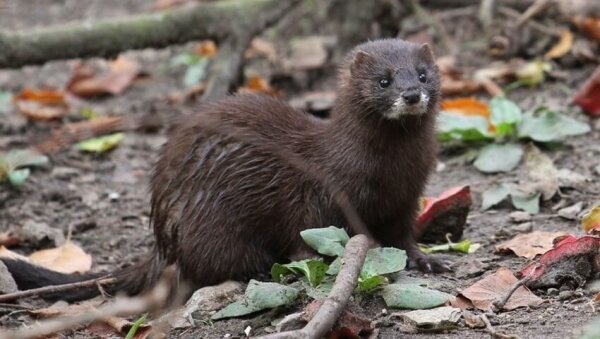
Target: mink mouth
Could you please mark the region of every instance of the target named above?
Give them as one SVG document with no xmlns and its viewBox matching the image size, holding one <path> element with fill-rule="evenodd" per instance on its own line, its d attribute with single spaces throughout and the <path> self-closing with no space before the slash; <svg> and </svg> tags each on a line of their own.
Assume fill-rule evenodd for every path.
<svg viewBox="0 0 600 339">
<path fill-rule="evenodd" d="M 412 104 L 407 103 L 401 94 L 394 102 L 388 112 L 385 113 L 384 116 L 389 119 L 398 119 L 403 116 L 408 115 L 425 115 L 428 111 L 428 104 L 430 99 L 426 92 L 421 91 L 420 96 L 419 102 Z"/>
</svg>

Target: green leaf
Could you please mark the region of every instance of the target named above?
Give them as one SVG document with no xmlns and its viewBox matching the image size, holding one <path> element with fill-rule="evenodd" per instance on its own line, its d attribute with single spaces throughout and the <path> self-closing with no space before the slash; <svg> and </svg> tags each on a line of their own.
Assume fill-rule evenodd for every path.
<svg viewBox="0 0 600 339">
<path fill-rule="evenodd" d="M 277 283 L 261 282 L 255 280 L 251 280 L 242 299 L 231 304 L 222 309 L 210 318 L 214 320 L 232 317 L 237 317 L 263 310 L 291 304 L 298 297 L 298 290 L 292 287 L 282 285 Z"/>
<path fill-rule="evenodd" d="M 340 256 L 339 255 L 329 266 L 329 268 L 326 273 L 328 275 L 337 275 L 339 272 L 343 258 Z"/>
<path fill-rule="evenodd" d="M 10 92 L 0 91 L 0 114 L 2 113 L 6 113 L 8 112 L 11 105 L 13 95 Z"/>
<path fill-rule="evenodd" d="M 519 144 L 490 144 L 482 148 L 480 153 L 474 163 L 475 167 L 479 170 L 485 173 L 506 172 L 510 171 L 517 167 L 523 155 L 523 150 Z"/>
<path fill-rule="evenodd" d="M 490 101 L 491 121 L 494 125 L 496 129 L 496 134 L 499 136 L 504 136 L 513 133 L 515 127 L 522 119 L 522 111 L 513 101 L 501 96 L 496 96 Z"/>
<path fill-rule="evenodd" d="M 305 276 L 311 286 L 315 286 L 319 285 L 325 276 L 325 273 L 328 269 L 330 267 L 321 260 L 309 259 L 292 262 L 284 265 L 274 264 L 271 270 L 272 278 L 276 281 L 280 281 L 282 276 L 290 274 L 301 274 Z"/>
<path fill-rule="evenodd" d="M 185 66 L 189 66 L 197 64 L 202 58 L 202 57 L 196 54 L 190 53 L 183 53 L 173 57 L 170 61 L 170 67 L 175 67 L 185 65 Z"/>
<path fill-rule="evenodd" d="M 128 332 L 125 339 L 133 339 L 140 326 L 144 324 L 146 320 L 148 314 L 146 313 L 144 314 L 134 322 L 132 326 Z"/>
<path fill-rule="evenodd" d="M 534 193 L 523 193 L 518 191 L 514 191 L 510 193 L 513 206 L 518 209 L 522 210 L 531 214 L 537 214 L 539 211 L 539 199 L 542 194 L 538 192 Z"/>
<path fill-rule="evenodd" d="M 381 294 L 387 306 L 396 308 L 413 309 L 426 309 L 436 307 L 442 305 L 448 301 L 451 297 L 449 294 L 426 288 L 416 284 L 390 284 L 384 287 Z"/>
<path fill-rule="evenodd" d="M 507 198 L 510 193 L 511 189 L 509 186 L 501 183 L 502 184 L 497 184 L 488 189 L 482 193 L 482 207 L 481 205 L 482 210 L 486 210 L 491 207 L 496 205 L 502 201 Z"/>
<path fill-rule="evenodd" d="M 488 140 L 492 139 L 492 135 L 488 132 L 488 123 L 485 118 L 478 116 L 468 116 L 445 112 L 440 112 L 437 119 L 437 136 L 440 141 L 460 140 L 465 141 L 475 141 Z"/>
<path fill-rule="evenodd" d="M 395 248 L 388 247 L 384 248 L 376 248 L 370 249 L 367 253 L 366 259 L 361 272 L 361 276 L 364 280 L 375 276 L 393 273 L 403 270 L 406 266 L 407 255 L 406 257 L 406 251 Z"/>
<path fill-rule="evenodd" d="M 9 171 L 8 175 L 8 179 L 11 185 L 15 187 L 19 187 L 22 186 L 28 177 L 31 171 L 27 168 L 24 169 Z"/>
<path fill-rule="evenodd" d="M 80 111 L 80 115 L 86 119 L 90 120 L 95 118 L 99 116 L 99 115 L 96 111 L 89 107 L 82 107 Z"/>
<path fill-rule="evenodd" d="M 83 151 L 95 153 L 104 153 L 114 149 L 123 138 L 124 137 L 123 133 L 117 133 L 109 135 L 88 139 L 76 144 L 75 147 L 80 150 Z"/>
<path fill-rule="evenodd" d="M 349 238 L 345 230 L 332 226 L 325 228 L 316 228 L 304 230 L 300 234 L 303 239 L 308 245 L 319 253 L 328 256 L 343 256 L 344 247 Z"/>
<path fill-rule="evenodd" d="M 471 240 L 466 239 L 457 243 L 449 241 L 449 243 L 427 247 L 421 247 L 421 250 L 426 253 L 444 252 L 453 251 L 468 254 L 473 253 L 482 246 L 478 243 L 471 243 Z"/>
<path fill-rule="evenodd" d="M 521 123 L 518 128 L 518 136 L 521 138 L 529 138 L 535 141 L 542 142 L 550 142 L 563 140 L 568 136 L 581 135 L 589 132 L 591 129 L 589 125 L 559 113 L 543 108 L 536 110 L 537 114 L 530 112 L 525 114 Z"/>
<path fill-rule="evenodd" d="M 208 61 L 206 58 L 201 58 L 198 63 L 188 66 L 184 76 L 183 81 L 184 86 L 188 88 L 200 83 L 200 81 L 204 79 L 206 72 Z"/>
<path fill-rule="evenodd" d="M 24 149 L 22 150 L 12 150 L 4 155 L 0 156 L 0 161 L 6 168 L 8 172 L 12 171 L 21 167 L 28 166 L 37 166 L 45 164 L 49 161 L 48 157 L 30 149 Z"/>
<path fill-rule="evenodd" d="M 357 287 L 357 291 L 363 293 L 371 293 L 377 289 L 381 286 L 385 285 L 388 281 L 386 277 L 380 275 L 376 275 L 376 276 L 369 277 L 364 279 L 363 278 L 359 278 Z"/>
<path fill-rule="evenodd" d="M 310 286 L 306 281 L 302 281 L 302 285 L 305 290 L 307 295 L 311 298 L 317 300 L 321 300 L 326 298 L 330 293 L 333 286 L 333 281 L 326 280 L 322 282 L 322 283 L 315 287 Z"/>
</svg>

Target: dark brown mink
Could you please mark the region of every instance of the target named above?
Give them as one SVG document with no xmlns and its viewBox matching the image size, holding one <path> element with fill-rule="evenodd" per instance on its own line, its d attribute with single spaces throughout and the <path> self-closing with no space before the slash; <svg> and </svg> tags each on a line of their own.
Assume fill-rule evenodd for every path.
<svg viewBox="0 0 600 339">
<path fill-rule="evenodd" d="M 317 178 L 285 161 L 280 154 L 289 154 L 303 161 L 307 168 L 315 168 L 331 180 L 344 192 L 375 240 L 382 245 L 404 248 L 411 261 L 424 271 L 443 271 L 446 266 L 419 251 L 413 236 L 413 228 L 421 197 L 436 157 L 435 122 L 440 96 L 440 80 L 430 47 L 395 39 L 384 39 L 361 44 L 348 53 L 340 67 L 338 96 L 329 119 L 320 119 L 294 109 L 278 99 L 257 95 L 240 95 L 202 104 L 195 115 L 183 117 L 162 149 L 151 179 L 151 221 L 156 241 L 154 251 L 143 262 L 112 274 L 119 280 L 109 291 L 122 290 L 131 294 L 138 293 L 154 284 L 164 267 L 175 264 L 180 279 L 195 288 L 230 280 L 246 280 L 270 269 L 273 264 L 299 258 L 311 253 L 300 237 L 301 230 L 335 225 L 352 231 L 327 187 Z M 100 275 L 68 275 L 55 273 L 18 261 L 3 259 L 21 289 L 77 281 Z M 99 293 L 94 289 L 75 294 L 53 296 L 69 300 L 87 298 Z"/>
</svg>

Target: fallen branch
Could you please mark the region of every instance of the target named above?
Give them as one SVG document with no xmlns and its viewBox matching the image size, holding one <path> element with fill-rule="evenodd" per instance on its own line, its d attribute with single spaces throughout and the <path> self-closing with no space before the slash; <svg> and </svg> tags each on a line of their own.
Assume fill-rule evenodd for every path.
<svg viewBox="0 0 600 339">
<path fill-rule="evenodd" d="M 96 309 L 73 316 L 65 316 L 37 322 L 33 325 L 17 329 L 0 332 L 0 339 L 21 339 L 46 337 L 54 333 L 73 328 L 99 320 L 114 316 L 123 316 L 138 315 L 142 313 L 155 311 L 164 307 L 168 298 L 171 288 L 171 284 L 175 279 L 175 270 L 167 270 L 163 273 L 163 277 L 150 292 L 140 297 L 126 298 L 117 298 L 112 302 L 104 305 Z"/>
<path fill-rule="evenodd" d="M 98 279 L 92 279 L 79 282 L 57 285 L 47 286 L 39 288 L 26 290 L 7 294 L 0 295 L 0 302 L 6 302 L 34 296 L 38 296 L 67 291 L 71 291 L 83 288 L 91 287 L 99 285 L 111 284 L 117 280 L 114 278 L 100 278 Z"/>
<path fill-rule="evenodd" d="M 496 331 L 494 327 L 491 324 L 489 320 L 485 314 L 482 314 L 481 317 L 486 326 L 485 331 L 489 333 L 493 338 L 502 339 L 520 339 L 520 337 L 516 335 L 509 335 Z"/>
<path fill-rule="evenodd" d="M 68 24 L 49 28 L 11 33 L 0 32 L 0 68 L 12 68 L 43 63 L 52 60 L 93 57 L 113 57 L 126 50 L 149 48 L 160 48 L 175 44 L 179 44 L 195 40 L 210 39 L 220 42 L 231 36 L 243 34 L 255 35 L 280 18 L 301 0 L 230 0 L 206 3 L 200 3 L 159 12 L 103 20 L 91 23 L 87 22 Z"/>
<path fill-rule="evenodd" d="M 356 235 L 350 239 L 346 245 L 341 268 L 330 293 L 326 298 L 317 312 L 305 327 L 299 330 L 282 332 L 260 337 L 260 339 L 301 338 L 322 338 L 331 329 L 345 308 L 350 297 L 356 286 L 369 246 L 369 241 L 367 237 L 363 235 Z"/>
</svg>

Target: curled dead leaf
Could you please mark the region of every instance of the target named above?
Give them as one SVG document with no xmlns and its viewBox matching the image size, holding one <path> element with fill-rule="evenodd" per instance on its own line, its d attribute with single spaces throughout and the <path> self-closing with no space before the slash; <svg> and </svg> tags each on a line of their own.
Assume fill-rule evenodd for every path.
<svg viewBox="0 0 600 339">
<path fill-rule="evenodd" d="M 552 59 L 559 58 L 563 56 L 569 52 L 573 46 L 574 40 L 574 36 L 572 32 L 568 29 L 564 29 L 561 34 L 560 38 L 557 44 L 552 47 L 544 56 L 547 59 Z"/>
<path fill-rule="evenodd" d="M 520 234 L 509 240 L 497 245 L 496 250 L 503 253 L 512 252 L 519 256 L 531 259 L 538 255 L 546 252 L 553 248 L 553 242 L 555 238 L 565 235 L 565 232 L 551 232 L 535 231 L 530 233 Z"/>
<path fill-rule="evenodd" d="M 207 40 L 201 42 L 197 44 L 194 50 L 195 54 L 196 54 L 202 57 L 209 58 L 210 58 L 216 55 L 217 51 L 217 46 L 213 40 Z"/>
<path fill-rule="evenodd" d="M 84 65 L 79 65 L 75 68 L 72 76 L 66 87 L 68 91 L 80 97 L 91 97 L 103 95 L 118 95 L 124 92 L 141 73 L 141 67 L 131 59 L 121 56 L 109 63 L 109 71 L 104 73 L 96 74 L 89 68 Z"/>
<path fill-rule="evenodd" d="M 89 271 L 91 269 L 92 261 L 92 257 L 77 246 L 68 240 L 62 245 L 55 248 L 36 251 L 29 256 L 30 261 L 41 266 L 58 272 L 67 273 L 73 273 L 77 272 L 82 273 Z"/>
<path fill-rule="evenodd" d="M 49 121 L 56 120 L 64 116 L 67 112 L 69 107 L 66 101 L 64 92 L 59 90 L 49 89 L 36 90 L 28 88 L 25 88 L 17 95 L 13 99 L 14 104 L 19 112 L 29 119 L 37 121 Z"/>
<path fill-rule="evenodd" d="M 518 280 L 513 274 L 510 269 L 502 267 L 492 274 L 478 281 L 460 293 L 463 296 L 472 302 L 475 307 L 485 311 L 490 310 L 494 302 L 503 298 Z M 532 307 L 540 305 L 543 301 L 524 286 L 520 286 L 512 295 L 504 306 L 504 310 L 512 310 L 521 307 Z"/>
</svg>

